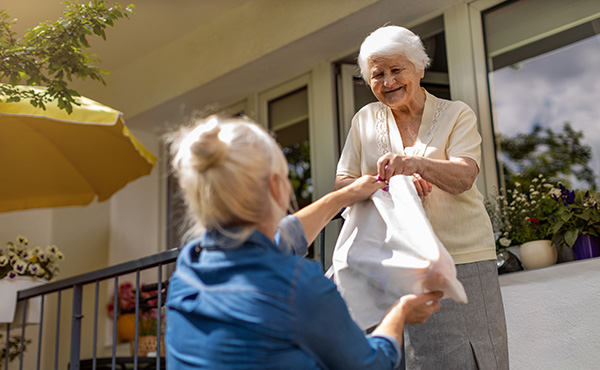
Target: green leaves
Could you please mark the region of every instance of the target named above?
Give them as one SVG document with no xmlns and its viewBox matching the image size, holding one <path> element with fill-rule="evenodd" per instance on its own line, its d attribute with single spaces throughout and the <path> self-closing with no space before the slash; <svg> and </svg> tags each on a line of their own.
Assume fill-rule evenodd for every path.
<svg viewBox="0 0 600 370">
<path fill-rule="evenodd" d="M 584 133 L 573 129 L 569 123 L 565 122 L 561 131 L 555 131 L 550 128 L 544 128 L 536 125 L 529 134 L 518 134 L 512 137 L 500 137 L 500 144 L 502 153 L 503 167 L 507 189 L 514 189 L 516 181 L 527 187 L 531 184 L 531 180 L 535 178 L 541 173 L 551 182 L 561 182 L 569 186 L 569 180 L 573 175 L 578 181 L 587 183 L 590 189 L 595 190 L 596 185 L 594 170 L 590 167 L 591 155 L 591 147 L 583 142 Z"/>
<path fill-rule="evenodd" d="M 62 2 L 66 7 L 62 18 L 52 23 L 44 22 L 26 32 L 22 39 L 18 39 L 11 29 L 14 22 L 10 21 L 7 9 L 0 10 L 0 81 L 9 81 L 0 85 L 0 101 L 13 102 L 28 99 L 33 106 L 45 109 L 45 104 L 55 101 L 59 108 L 71 113 L 74 105 L 78 104 L 73 98 L 80 95 L 75 91 L 67 88 L 67 82 L 76 79 L 84 80 L 88 78 L 105 83 L 102 74 L 109 73 L 100 69 L 95 65 L 99 60 L 97 56 L 86 51 L 90 47 L 87 36 L 98 36 L 106 40 L 105 28 L 113 26 L 118 19 L 129 17 L 129 13 L 133 13 L 134 6 L 130 5 L 124 8 L 118 3 L 108 8 L 105 0 L 95 0 L 85 4 L 73 3 L 69 1 Z M 41 94 L 14 88 L 21 83 L 36 86 L 47 86 L 46 92 Z"/>
<path fill-rule="evenodd" d="M 598 197 L 594 192 L 578 190 L 571 192 L 564 185 L 561 189 L 561 195 L 554 200 L 559 204 L 559 208 L 556 212 L 555 220 L 552 227 L 553 239 L 557 241 L 561 239 L 570 247 L 572 247 L 580 234 L 589 234 L 597 236 L 600 231 L 600 211 Z"/>
</svg>

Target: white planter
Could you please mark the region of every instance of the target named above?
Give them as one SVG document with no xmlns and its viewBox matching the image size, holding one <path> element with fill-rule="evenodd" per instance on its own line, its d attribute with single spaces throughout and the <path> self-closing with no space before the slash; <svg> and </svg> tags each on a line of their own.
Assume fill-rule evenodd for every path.
<svg viewBox="0 0 600 370">
<path fill-rule="evenodd" d="M 552 244 L 550 240 L 536 240 L 522 244 L 520 248 L 520 258 L 524 267 L 529 270 L 545 267 L 555 264 L 557 261 L 557 250 Z"/>
<path fill-rule="evenodd" d="M 33 280 L 32 278 L 19 276 L 12 280 L 5 278 L 0 280 L 0 323 L 9 323 L 19 325 L 22 323 L 23 311 L 24 302 L 20 302 L 17 306 L 17 292 L 21 290 L 27 289 L 44 284 L 46 280 Z M 36 297 L 29 300 L 27 306 L 27 314 L 26 323 L 39 323 L 41 306 L 41 297 Z"/>
</svg>

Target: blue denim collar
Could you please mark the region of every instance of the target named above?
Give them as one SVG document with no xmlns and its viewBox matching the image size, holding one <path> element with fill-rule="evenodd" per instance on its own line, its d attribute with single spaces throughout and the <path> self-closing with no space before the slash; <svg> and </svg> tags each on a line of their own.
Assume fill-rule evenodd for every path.
<svg viewBox="0 0 600 370">
<path fill-rule="evenodd" d="M 241 242 L 237 239 L 232 238 L 229 236 L 224 234 L 220 231 L 215 229 L 209 229 L 204 234 L 204 235 L 193 241 L 194 244 L 198 244 L 204 248 L 227 249 L 233 249 L 255 245 L 267 249 L 279 251 L 274 242 L 261 232 L 257 230 L 254 230 L 247 239 Z M 237 230 L 233 229 L 231 230 L 235 231 Z"/>
</svg>

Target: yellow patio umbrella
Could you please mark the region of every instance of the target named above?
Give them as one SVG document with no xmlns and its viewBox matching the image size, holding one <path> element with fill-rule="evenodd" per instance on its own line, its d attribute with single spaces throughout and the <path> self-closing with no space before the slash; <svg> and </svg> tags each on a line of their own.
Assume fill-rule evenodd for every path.
<svg viewBox="0 0 600 370">
<path fill-rule="evenodd" d="M 70 115 L 53 104 L 46 104 L 46 110 L 33 107 L 28 101 L 6 103 L 0 101 L 0 212 L 37 208 L 82 205 L 90 204 L 96 197 L 98 201 L 105 201 L 129 182 L 150 173 L 157 158 L 140 144 L 125 125 L 122 113 L 89 99 L 82 97 L 76 99 L 82 105 L 74 107 Z"/>
</svg>

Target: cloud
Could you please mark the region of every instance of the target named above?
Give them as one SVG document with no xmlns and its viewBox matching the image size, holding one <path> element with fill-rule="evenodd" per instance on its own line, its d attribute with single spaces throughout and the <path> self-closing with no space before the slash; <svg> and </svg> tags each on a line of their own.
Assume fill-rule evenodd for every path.
<svg viewBox="0 0 600 370">
<path fill-rule="evenodd" d="M 530 132 L 531 128 L 536 124 L 556 130 L 560 130 L 564 122 L 569 121 L 574 129 L 583 131 L 585 143 L 592 146 L 593 157 L 591 163 L 597 177 L 600 171 L 600 37 L 593 36 L 579 42 L 522 62 L 516 68 L 506 67 L 491 73 L 490 78 L 495 126 L 496 130 L 507 136 Z M 600 185 L 598 178 L 596 183 Z"/>
</svg>

